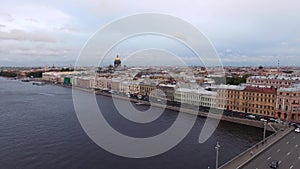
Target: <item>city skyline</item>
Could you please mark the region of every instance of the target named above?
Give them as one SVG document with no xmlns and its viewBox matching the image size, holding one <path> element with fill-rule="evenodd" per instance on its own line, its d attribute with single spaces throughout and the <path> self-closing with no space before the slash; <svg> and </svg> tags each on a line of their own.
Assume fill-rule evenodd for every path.
<svg viewBox="0 0 300 169">
<path fill-rule="evenodd" d="M 7 2 L 1 6 L 0 19 L 0 60 L 1 66 L 42 66 L 54 64 L 60 66 L 74 64 L 81 49 L 89 38 L 100 28 L 109 23 L 122 17 L 140 13 L 162 13 L 174 16 L 182 19 L 192 24 L 204 34 L 211 42 L 215 46 L 216 50 L 219 55 L 224 66 L 277 66 L 277 61 L 280 60 L 280 66 L 297 66 L 300 60 L 300 51 L 298 46 L 300 45 L 300 33 L 297 31 L 300 25 L 300 12 L 296 9 L 300 4 L 296 1 L 263 1 L 240 2 L 229 0 L 220 2 L 214 1 L 166 1 L 157 3 L 150 1 L 145 1 L 141 2 L 135 1 L 117 2 L 119 1 L 78 1 L 73 2 L 47 1 L 40 2 L 30 1 L 13 1 Z M 130 45 L 124 46 L 112 54 L 113 58 L 119 52 L 122 60 L 132 53 L 132 45 L 135 43 L 130 43 Z M 194 58 L 184 51 L 180 53 L 187 56 L 188 63 L 194 63 Z M 153 37 L 144 37 L 143 42 L 148 40 L 153 42 Z M 170 42 L 166 41 L 160 44 L 164 46 Z M 152 59 L 154 64 L 157 59 Z M 138 41 L 133 39 L 131 40 L 134 42 Z"/>
</svg>

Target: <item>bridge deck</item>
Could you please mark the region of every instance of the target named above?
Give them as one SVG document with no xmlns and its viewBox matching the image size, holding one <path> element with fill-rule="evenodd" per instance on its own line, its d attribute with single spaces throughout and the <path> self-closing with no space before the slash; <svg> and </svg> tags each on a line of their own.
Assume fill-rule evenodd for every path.
<svg viewBox="0 0 300 169">
<path fill-rule="evenodd" d="M 253 159 L 258 156 L 263 152 L 273 145 L 273 144 L 277 142 L 283 138 L 292 131 L 293 131 L 293 128 L 291 127 L 289 128 L 287 128 L 283 131 L 279 131 L 275 133 L 267 138 L 265 143 L 262 142 L 262 141 L 258 143 L 249 149 L 239 155 L 230 161 L 218 168 L 222 169 L 238 169 L 242 167 Z"/>
</svg>

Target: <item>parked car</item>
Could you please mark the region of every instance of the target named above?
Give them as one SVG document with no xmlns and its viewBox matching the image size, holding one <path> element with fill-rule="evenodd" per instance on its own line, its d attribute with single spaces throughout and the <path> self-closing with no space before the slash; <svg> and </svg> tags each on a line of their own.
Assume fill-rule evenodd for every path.
<svg viewBox="0 0 300 169">
<path fill-rule="evenodd" d="M 300 133 L 300 128 L 296 128 L 294 131 L 297 133 Z"/>
<path fill-rule="evenodd" d="M 271 122 L 275 122 L 277 120 L 273 118 L 269 118 L 270 123 Z"/>
<path fill-rule="evenodd" d="M 267 122 L 267 120 L 263 118 L 261 118 L 260 121 Z"/>
<path fill-rule="evenodd" d="M 255 119 L 257 117 L 253 115 L 247 115 L 246 118 L 251 119 Z"/>
<path fill-rule="evenodd" d="M 294 127 L 296 130 L 296 128 L 300 128 L 300 125 L 296 123 L 292 122 L 291 121 L 289 125 Z"/>
<path fill-rule="evenodd" d="M 282 124 L 284 122 L 280 119 L 276 119 L 275 122 Z"/>
<path fill-rule="evenodd" d="M 270 168 L 277 169 L 279 166 L 279 162 L 276 160 L 272 160 L 274 161 L 271 161 L 270 165 L 269 163 Z"/>
</svg>

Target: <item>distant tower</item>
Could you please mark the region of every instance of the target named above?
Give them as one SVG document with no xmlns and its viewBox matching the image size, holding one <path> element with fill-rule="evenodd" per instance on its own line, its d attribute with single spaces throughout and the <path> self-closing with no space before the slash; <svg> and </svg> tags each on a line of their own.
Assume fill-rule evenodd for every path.
<svg viewBox="0 0 300 169">
<path fill-rule="evenodd" d="M 280 67 L 280 60 L 278 59 L 277 71 L 279 71 Z"/>
<path fill-rule="evenodd" d="M 120 66 L 121 66 L 121 61 L 118 55 L 117 55 L 114 61 L 114 67 L 116 68 Z"/>
</svg>

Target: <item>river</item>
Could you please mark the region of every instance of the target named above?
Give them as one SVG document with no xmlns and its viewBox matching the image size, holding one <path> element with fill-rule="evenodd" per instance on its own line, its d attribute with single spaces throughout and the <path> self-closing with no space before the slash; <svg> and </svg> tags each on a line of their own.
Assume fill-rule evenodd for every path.
<svg viewBox="0 0 300 169">
<path fill-rule="evenodd" d="M 215 146 L 217 141 L 220 142 L 220 165 L 226 162 L 253 145 L 262 139 L 262 129 L 237 124 L 226 122 L 221 122 L 212 136 L 203 144 L 198 143 L 199 134 L 206 119 L 199 116 L 191 131 L 183 141 L 171 150 L 157 156 L 141 159 L 133 159 L 116 156 L 104 150 L 95 144 L 85 133 L 78 121 L 73 105 L 71 89 L 53 85 L 36 86 L 28 82 L 24 82 L 0 78 L 0 168 L 7 169 L 142 169 L 199 169 L 214 168 L 215 162 Z M 109 119 L 116 129 L 127 133 L 131 136 L 145 136 L 157 134 L 171 125 L 177 116 L 177 112 L 166 110 L 159 119 L 154 121 L 152 125 L 147 124 L 141 129 L 137 129 L 133 126 L 125 127 L 126 123 L 124 120 L 120 120 L 120 115 L 117 114 L 110 97 L 98 95 L 97 100 L 99 105 L 105 104 L 104 116 Z M 139 105 L 139 109 L 148 109 L 143 105 Z"/>
</svg>

